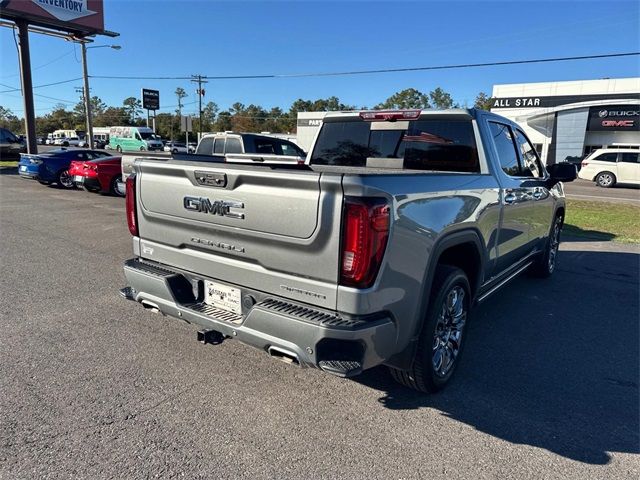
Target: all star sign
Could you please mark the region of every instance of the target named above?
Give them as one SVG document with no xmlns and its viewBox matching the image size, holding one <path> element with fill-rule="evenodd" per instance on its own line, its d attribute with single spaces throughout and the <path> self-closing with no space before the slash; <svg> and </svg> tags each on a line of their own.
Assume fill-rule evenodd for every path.
<svg viewBox="0 0 640 480">
<path fill-rule="evenodd" d="M 67 22 L 89 15 L 97 13 L 88 9 L 87 4 L 87 0 L 33 0 L 31 1 L 40 6 L 57 19 Z"/>
<path fill-rule="evenodd" d="M 104 32 L 103 0 L 0 0 L 0 17 L 12 20 L 25 20 L 31 24 L 72 32 L 84 34 L 92 34 Z"/>
</svg>

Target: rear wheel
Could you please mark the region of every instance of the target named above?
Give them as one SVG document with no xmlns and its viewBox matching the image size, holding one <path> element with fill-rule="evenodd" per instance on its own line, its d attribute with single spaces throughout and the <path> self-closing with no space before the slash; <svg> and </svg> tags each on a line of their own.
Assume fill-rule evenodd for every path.
<svg viewBox="0 0 640 480">
<path fill-rule="evenodd" d="M 116 147 L 116 151 L 120 153 L 122 152 L 122 149 L 120 145 L 117 145 Z"/>
<path fill-rule="evenodd" d="M 145 147 L 143 146 L 141 146 L 140 149 L 140 151 L 145 151 Z"/>
<path fill-rule="evenodd" d="M 598 174 L 595 181 L 598 186 L 605 188 L 609 188 L 615 185 L 616 181 L 615 175 L 611 172 L 606 171 Z"/>
<path fill-rule="evenodd" d="M 57 179 L 57 185 L 61 188 L 69 189 L 74 188 L 74 184 L 71 176 L 69 173 L 67 168 L 58 172 Z"/>
<path fill-rule="evenodd" d="M 117 176 L 112 179 L 110 186 L 110 193 L 115 196 L 124 197 L 125 195 L 124 184 L 123 184 L 120 176 Z"/>
<path fill-rule="evenodd" d="M 468 320 L 471 297 L 469 283 L 466 275 L 461 269 L 446 265 L 439 265 L 435 274 L 430 303 L 411 368 L 407 370 L 390 369 L 393 378 L 403 385 L 422 392 L 432 393 L 442 389 L 451 379 L 459 362 L 464 343 L 465 326 Z"/>
</svg>

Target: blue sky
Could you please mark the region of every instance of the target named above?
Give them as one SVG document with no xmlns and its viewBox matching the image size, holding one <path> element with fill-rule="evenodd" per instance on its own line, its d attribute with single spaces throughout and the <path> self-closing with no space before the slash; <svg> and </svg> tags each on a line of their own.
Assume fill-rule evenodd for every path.
<svg viewBox="0 0 640 480">
<path fill-rule="evenodd" d="M 169 1 L 105 0 L 105 28 L 121 33 L 118 39 L 98 38 L 95 44 L 118 43 L 123 50 L 99 49 L 89 50 L 89 75 L 186 76 L 198 73 L 209 75 L 282 74 L 405 67 L 610 53 L 640 50 L 639 2 L 593 1 L 410 2 L 354 1 L 330 2 L 240 1 Z M 639 76 L 639 57 L 620 58 L 536 65 L 489 67 L 463 70 L 399 73 L 346 77 L 211 81 L 206 87 L 205 101 L 215 101 L 223 110 L 235 102 L 287 108 L 297 98 L 314 99 L 337 95 L 344 103 L 373 106 L 400 89 L 413 87 L 426 92 L 438 86 L 450 92 L 457 102 L 471 104 L 479 91 L 491 92 L 492 84 Z M 61 39 L 31 33 L 33 82 L 38 85 L 82 77 L 79 49 Z M 124 97 L 139 96 L 141 87 L 159 89 L 163 111 L 173 111 L 177 102 L 173 93 L 178 85 L 188 90 L 186 113 L 197 112 L 195 86 L 184 80 L 119 80 L 91 79 L 91 90 L 109 105 L 120 106 Z M 17 54 L 11 29 L 0 28 L 0 92 L 19 85 Z M 37 115 L 48 112 L 59 100 L 77 102 L 76 88 L 83 84 L 79 81 L 34 90 Z M 22 116 L 21 92 L 0 93 L 0 104 Z"/>
</svg>

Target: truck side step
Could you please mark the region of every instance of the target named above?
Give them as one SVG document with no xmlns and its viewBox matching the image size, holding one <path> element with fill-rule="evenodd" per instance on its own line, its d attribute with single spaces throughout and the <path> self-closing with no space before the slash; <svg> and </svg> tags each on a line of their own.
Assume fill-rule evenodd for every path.
<svg viewBox="0 0 640 480">
<path fill-rule="evenodd" d="M 362 373 L 362 362 L 345 360 L 323 360 L 318 363 L 320 369 L 326 372 L 341 377 L 351 377 Z"/>
</svg>

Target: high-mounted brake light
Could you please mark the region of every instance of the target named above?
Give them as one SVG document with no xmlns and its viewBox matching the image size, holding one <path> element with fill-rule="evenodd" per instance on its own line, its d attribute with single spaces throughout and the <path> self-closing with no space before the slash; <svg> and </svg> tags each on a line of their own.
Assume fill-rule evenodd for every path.
<svg viewBox="0 0 640 480">
<path fill-rule="evenodd" d="M 362 119 L 366 121 L 386 121 L 409 120 L 415 120 L 419 118 L 421 111 L 419 110 L 396 110 L 394 111 L 366 111 L 359 114 Z"/>
<path fill-rule="evenodd" d="M 389 233 L 389 206 L 385 200 L 377 198 L 347 198 L 344 205 L 341 268 L 341 284 L 359 288 L 366 288 L 372 285 L 378 273 L 384 253 Z"/>
<path fill-rule="evenodd" d="M 136 205 L 136 181 L 135 174 L 130 174 L 126 181 L 126 210 L 127 222 L 130 233 L 134 236 L 138 236 L 138 227 Z"/>
</svg>

